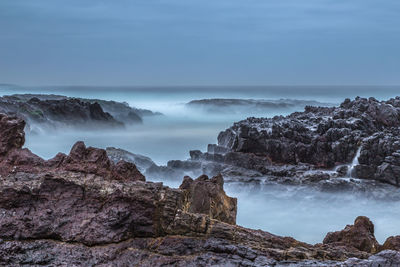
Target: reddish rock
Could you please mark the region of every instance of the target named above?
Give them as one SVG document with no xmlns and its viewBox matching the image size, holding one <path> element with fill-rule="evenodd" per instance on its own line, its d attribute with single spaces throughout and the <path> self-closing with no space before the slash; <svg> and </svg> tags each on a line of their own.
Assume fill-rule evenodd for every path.
<svg viewBox="0 0 400 267">
<path fill-rule="evenodd" d="M 344 260 L 354 257 L 366 260 L 376 250 L 377 244 L 373 234 L 373 224 L 365 217 L 357 218 L 354 226 L 347 226 L 345 230 L 327 235 L 323 244 L 313 246 L 288 237 L 280 237 L 264 231 L 248 229 L 235 225 L 237 201 L 224 193 L 222 176 L 213 177 L 201 176 L 195 180 L 185 177 L 180 189 L 172 189 L 159 183 L 146 182 L 134 165 L 123 162 L 113 164 L 107 159 L 104 150 L 88 147 L 81 142 L 76 143 L 69 155 L 59 154 L 49 161 L 45 161 L 22 147 L 24 141 L 18 137 L 24 122 L 1 118 L 0 123 L 0 138 L 4 152 L 0 156 L 0 265 L 9 266 L 31 265 L 58 266 L 124 266 L 128 265 L 147 266 L 273 266 L 282 261 L 289 261 L 302 265 L 303 261 L 311 260 L 315 266 L 328 260 Z M 12 125 L 15 129 L 8 131 L 6 125 Z M 397 255 L 388 253 L 382 255 Z"/>
<path fill-rule="evenodd" d="M 388 238 L 387 238 L 383 245 L 382 246 L 380 250 L 395 250 L 400 251 L 400 236 L 392 236 Z"/>
<path fill-rule="evenodd" d="M 25 136 L 24 131 L 25 123 L 23 120 L 16 117 L 10 117 L 0 113 L 0 132 L 2 133 L 0 136 L 0 155 L 4 155 L 13 149 L 18 149 L 22 147 L 25 141 Z"/>
<path fill-rule="evenodd" d="M 375 253 L 379 249 L 379 245 L 374 235 L 374 226 L 372 222 L 368 218 L 363 216 L 360 216 L 355 219 L 354 225 L 347 225 L 343 230 L 335 232 L 331 232 L 327 234 L 323 241 L 324 244 L 330 244 L 336 246 L 344 246 L 353 247 L 361 251 L 364 251 L 370 253 Z"/>
<path fill-rule="evenodd" d="M 45 172 L 50 173 L 54 173 L 62 171 L 67 171 L 98 175 L 108 179 L 112 179 L 136 181 L 145 181 L 145 177 L 139 172 L 134 164 L 122 161 L 115 164 L 109 159 L 105 150 L 91 147 L 86 147 L 83 142 L 77 142 L 72 148 L 68 156 L 60 153 L 50 160 L 46 161 L 37 156 L 27 149 L 21 149 L 25 141 L 24 132 L 25 122 L 21 119 L 0 114 L 0 157 L 0 175 L 6 175 L 9 173 L 15 173 L 20 172 L 36 174 Z"/>
<path fill-rule="evenodd" d="M 186 175 L 180 187 L 183 190 L 186 204 L 183 211 L 194 213 L 200 213 L 209 215 L 211 219 L 215 219 L 232 224 L 236 224 L 237 199 L 227 196 L 223 188 L 224 181 L 221 175 L 216 176 L 210 179 L 205 175 L 203 175 L 194 180 Z"/>
</svg>

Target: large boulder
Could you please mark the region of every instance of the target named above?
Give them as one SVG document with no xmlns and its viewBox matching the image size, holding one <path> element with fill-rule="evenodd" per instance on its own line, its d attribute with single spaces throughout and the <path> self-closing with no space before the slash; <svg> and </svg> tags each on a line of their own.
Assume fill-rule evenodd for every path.
<svg viewBox="0 0 400 267">
<path fill-rule="evenodd" d="M 386 239 L 386 240 L 383 245 L 382 244 L 381 250 L 395 250 L 400 251 L 400 237 L 399 235 L 397 236 L 392 236 Z"/>
<path fill-rule="evenodd" d="M 237 203 L 237 199 L 227 196 L 223 188 L 224 181 L 221 175 L 216 176 L 210 179 L 205 175 L 203 175 L 194 180 L 186 175 L 180 187 L 183 191 L 185 202 L 184 211 L 194 213 L 208 214 L 210 218 L 219 220 L 231 224 L 236 224 Z"/>
<path fill-rule="evenodd" d="M 22 147 L 25 141 L 25 136 L 24 131 L 25 123 L 22 119 L 12 116 L 7 116 L 4 114 L 0 114 L 0 132 L 2 133 L 0 136 L 0 157 L 6 154 L 13 149 L 18 149 Z"/>
<path fill-rule="evenodd" d="M 370 253 L 374 253 L 378 251 L 379 245 L 374 235 L 374 226 L 372 222 L 368 218 L 363 216 L 360 216 L 355 219 L 354 225 L 347 225 L 343 230 L 335 232 L 331 232 L 327 234 L 323 241 L 324 244 L 329 244 L 337 246 L 342 246 L 353 247 L 361 251 L 364 251 Z"/>
</svg>

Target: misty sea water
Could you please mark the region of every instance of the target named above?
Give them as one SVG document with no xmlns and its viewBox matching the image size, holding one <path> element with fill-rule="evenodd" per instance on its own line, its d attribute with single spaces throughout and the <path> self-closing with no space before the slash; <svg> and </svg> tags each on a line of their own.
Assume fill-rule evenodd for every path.
<svg viewBox="0 0 400 267">
<path fill-rule="evenodd" d="M 272 117 L 278 115 L 287 115 L 295 111 L 303 111 L 300 107 L 275 110 L 271 109 L 261 113 L 251 109 L 237 113 L 208 113 L 187 108 L 185 104 L 192 100 L 216 98 L 255 99 L 288 99 L 311 100 L 338 105 L 346 98 L 353 98 L 357 96 L 386 99 L 400 94 L 400 87 L 392 86 L 270 86 L 200 87 L 85 87 L 81 86 L 61 87 L 57 86 L 29 87 L 2 85 L 0 89 L 0 95 L 24 93 L 58 94 L 72 97 L 93 98 L 126 102 L 133 107 L 149 109 L 163 113 L 159 116 L 145 117 L 142 125 L 128 125 L 125 129 L 116 130 L 80 131 L 73 129 L 60 129 L 53 132 L 41 132 L 26 135 L 26 147 L 47 160 L 60 152 L 68 153 L 73 144 L 80 139 L 88 145 L 103 148 L 112 146 L 150 157 L 158 164 L 164 165 L 169 160 L 178 159 L 182 160 L 189 158 L 189 151 L 197 149 L 205 151 L 209 143 L 216 143 L 218 133 L 231 126 L 235 122 L 252 116 L 259 117 Z M 238 197 L 238 224 L 248 227 L 264 230 L 279 235 L 291 236 L 302 241 L 313 243 L 321 242 L 327 232 L 341 229 L 347 224 L 352 224 L 355 218 L 360 215 L 369 216 L 376 226 L 376 238 L 381 242 L 389 236 L 398 233 L 398 224 L 400 217 L 399 202 L 389 202 L 357 197 L 350 194 L 335 195 L 312 191 L 305 193 L 288 194 L 286 190 L 277 190 L 266 187 L 256 190 L 238 185 L 226 183 L 225 188 L 229 195 Z M 178 186 L 178 182 L 164 181 L 168 186 Z"/>
</svg>

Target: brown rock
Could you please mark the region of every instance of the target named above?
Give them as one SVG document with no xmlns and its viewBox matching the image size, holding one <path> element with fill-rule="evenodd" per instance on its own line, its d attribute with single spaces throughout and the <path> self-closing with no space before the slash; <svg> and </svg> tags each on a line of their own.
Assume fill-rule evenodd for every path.
<svg viewBox="0 0 400 267">
<path fill-rule="evenodd" d="M 364 251 L 370 253 L 376 253 L 379 247 L 378 243 L 374 236 L 374 226 L 372 222 L 368 218 L 364 216 L 360 216 L 355 219 L 354 225 L 347 225 L 343 230 L 335 232 L 331 232 L 327 234 L 323 241 L 324 244 L 330 244 L 336 246 L 344 246 L 353 247 L 361 251 Z"/>
<path fill-rule="evenodd" d="M 210 179 L 205 175 L 203 175 L 194 180 L 186 175 L 180 187 L 184 193 L 184 212 L 207 214 L 210 218 L 219 220 L 231 224 L 236 224 L 237 200 L 238 199 L 227 196 L 223 188 L 223 178 L 220 174 Z"/>
<path fill-rule="evenodd" d="M 220 175 L 210 179 L 204 175 L 194 180 L 187 176 L 179 189 L 171 189 L 159 183 L 146 182 L 134 165 L 123 162 L 113 164 L 107 158 L 103 150 L 85 146 L 81 141 L 76 144 L 69 155 L 59 154 L 47 162 L 25 149 L 20 149 L 24 141 L 18 138 L 22 123 L 13 123 L 3 117 L 0 122 L 0 140 L 7 140 L 2 143 L 4 154 L 0 154 L 0 265 L 9 266 L 31 265 L 58 266 L 217 266 L 273 266 L 279 261 L 295 261 L 312 260 L 314 264 L 329 260 L 345 260 L 352 257 L 367 259 L 377 249 L 377 243 L 373 235 L 373 225 L 366 216 L 357 218 L 354 226 L 347 226 L 345 230 L 328 234 L 323 244 L 313 245 L 303 243 L 289 237 L 280 237 L 264 231 L 248 229 L 235 225 L 237 200 L 226 195 L 223 189 L 223 179 Z M 14 131 L 8 131 L 6 125 L 13 125 Z"/>
<path fill-rule="evenodd" d="M 23 120 L 16 117 L 10 117 L 4 114 L 0 114 L 0 132 L 2 133 L 0 136 L 0 155 L 5 155 L 13 149 L 18 149 L 22 147 L 25 141 L 25 136 L 24 131 L 25 123 Z"/>
<path fill-rule="evenodd" d="M 392 236 L 388 238 L 387 238 L 383 245 L 382 246 L 380 250 L 395 250 L 400 251 L 400 236 Z"/>
</svg>

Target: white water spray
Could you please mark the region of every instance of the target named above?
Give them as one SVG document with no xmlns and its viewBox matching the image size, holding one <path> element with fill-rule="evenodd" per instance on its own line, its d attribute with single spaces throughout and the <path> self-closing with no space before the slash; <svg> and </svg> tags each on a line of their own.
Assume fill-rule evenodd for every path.
<svg viewBox="0 0 400 267">
<path fill-rule="evenodd" d="M 360 155 L 361 151 L 361 146 L 360 146 L 357 151 L 355 157 L 354 157 L 352 162 L 348 167 L 347 173 L 346 176 L 352 178 L 353 178 L 353 175 L 352 174 L 356 165 L 359 165 L 359 161 L 358 159 Z"/>
</svg>

